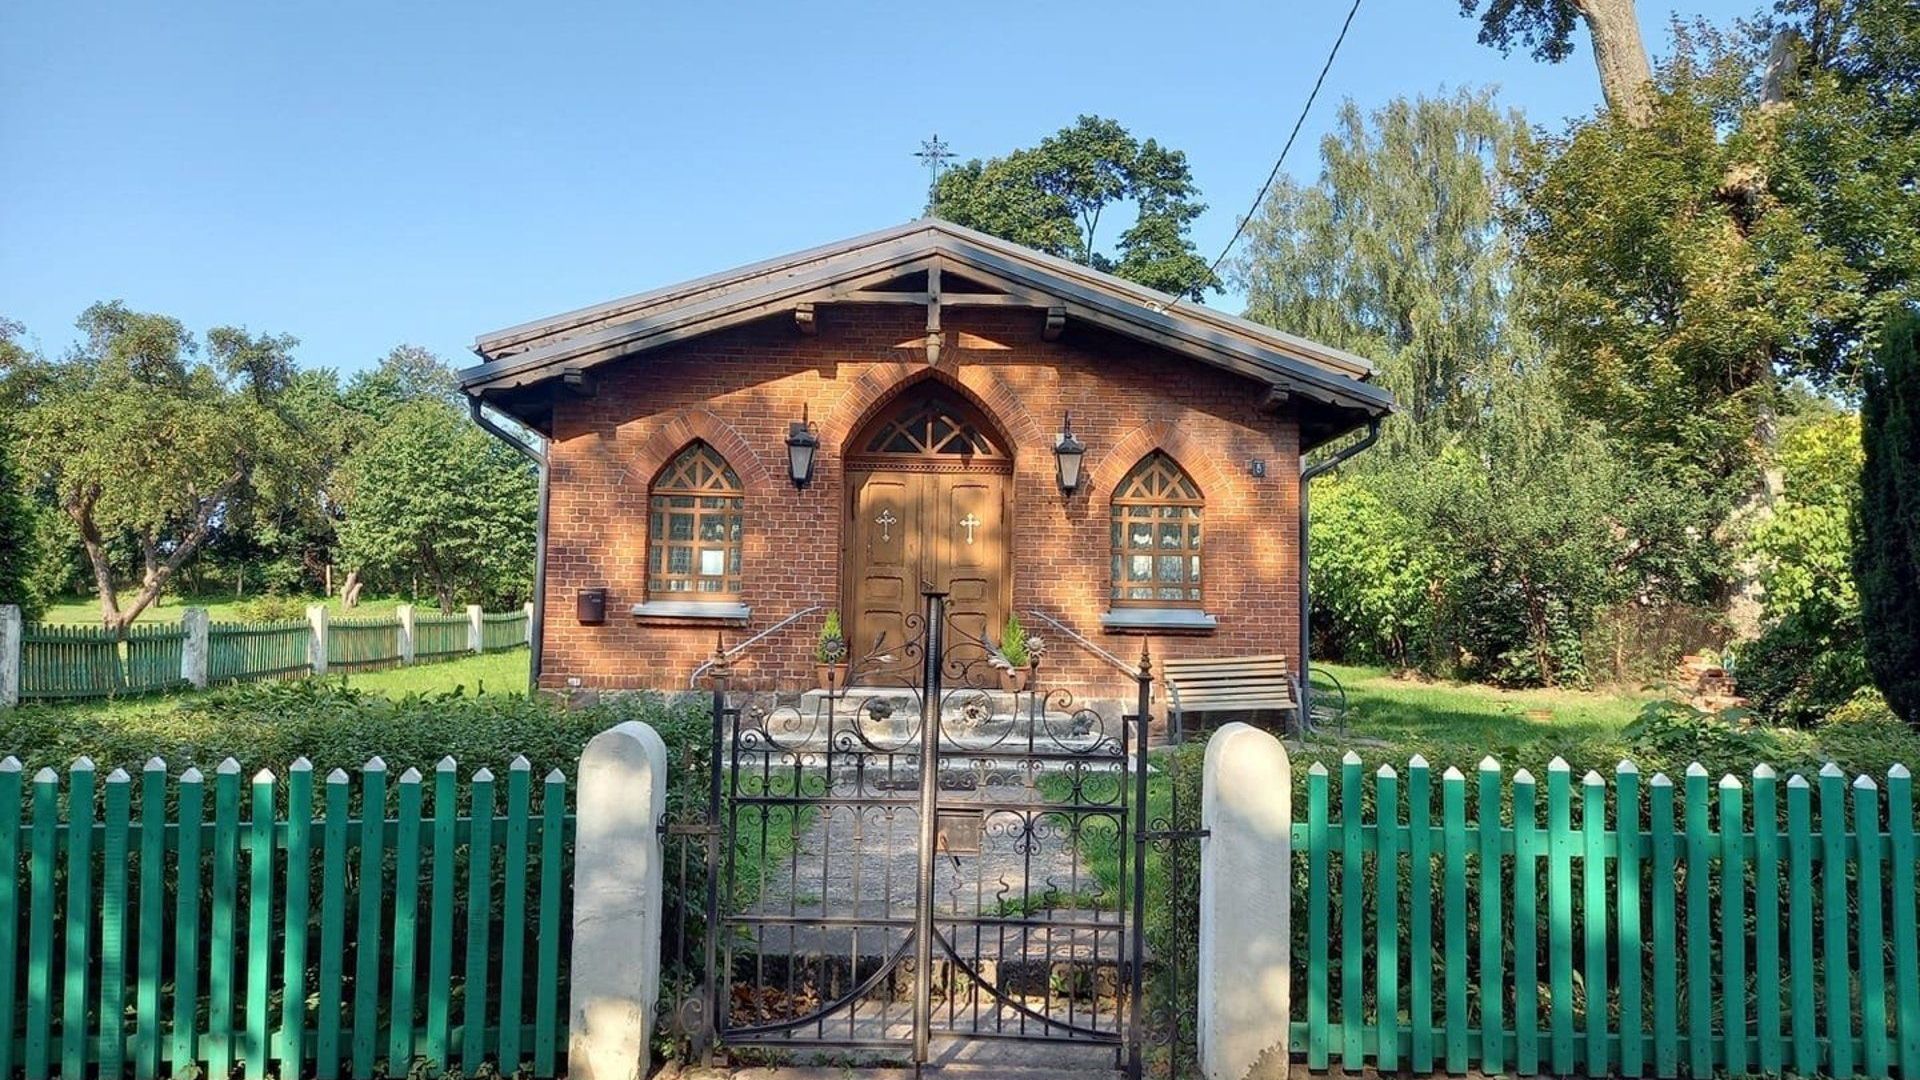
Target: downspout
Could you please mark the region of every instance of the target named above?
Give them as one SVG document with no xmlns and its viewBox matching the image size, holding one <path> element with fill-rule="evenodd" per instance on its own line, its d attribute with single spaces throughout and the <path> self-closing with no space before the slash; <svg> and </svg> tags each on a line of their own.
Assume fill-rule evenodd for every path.
<svg viewBox="0 0 1920 1080">
<path fill-rule="evenodd" d="M 535 463 L 538 473 L 538 499 L 535 567 L 529 635 L 530 658 L 529 671 L 529 694 L 537 692 L 540 678 L 544 636 L 544 615 L 546 592 L 546 561 L 549 503 L 549 470 L 545 439 L 533 446 L 501 426 L 484 411 L 482 400 L 477 396 L 468 396 L 470 417 L 479 426 Z"/>
<path fill-rule="evenodd" d="M 1382 421 L 1378 416 L 1370 420 L 1367 433 L 1361 440 L 1341 450 L 1326 460 L 1306 467 L 1300 472 L 1299 569 L 1300 686 L 1299 701 L 1301 734 L 1306 732 L 1311 709 L 1310 610 L 1310 482 L 1369 448 L 1377 441 Z"/>
</svg>

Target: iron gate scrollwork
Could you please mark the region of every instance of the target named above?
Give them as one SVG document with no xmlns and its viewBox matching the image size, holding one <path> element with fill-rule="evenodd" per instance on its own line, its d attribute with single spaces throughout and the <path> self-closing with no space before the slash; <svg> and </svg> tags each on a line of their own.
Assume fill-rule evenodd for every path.
<svg viewBox="0 0 1920 1080">
<path fill-rule="evenodd" d="M 700 862 L 704 896 L 670 888 L 669 934 L 678 934 L 680 964 L 670 966 L 667 1019 L 678 1038 L 694 1046 L 847 1052 L 925 1063 L 949 1040 L 1019 1040 L 1082 1044 L 1131 1076 L 1143 1075 L 1143 1034 L 1158 1042 L 1181 1035 L 1181 1022 L 1142 1008 L 1147 859 L 1176 836 L 1166 820 L 1146 820 L 1149 674 L 1139 673 L 1135 711 L 1095 707 L 1062 689 L 1001 687 L 1014 678 L 996 643 L 948 618 L 944 594 L 928 591 L 923 611 L 907 620 L 904 640 L 880 640 L 852 663 L 851 686 L 807 693 L 798 704 L 735 706 L 716 688 L 706 806 L 665 826 L 680 841 L 679 871 Z"/>
</svg>

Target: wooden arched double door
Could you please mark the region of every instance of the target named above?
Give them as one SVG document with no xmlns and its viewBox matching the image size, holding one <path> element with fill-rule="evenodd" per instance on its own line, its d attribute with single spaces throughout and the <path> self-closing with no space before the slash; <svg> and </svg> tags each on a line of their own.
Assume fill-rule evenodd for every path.
<svg viewBox="0 0 1920 1080">
<path fill-rule="evenodd" d="M 928 381 L 907 389 L 846 445 L 848 496 L 842 608 L 857 681 L 888 686 L 918 682 L 920 661 L 901 648 L 917 636 L 924 586 L 948 593 L 947 658 L 962 664 L 986 656 L 967 639 L 997 642 L 1010 608 L 1012 457 L 1004 437 L 979 410 L 939 383 Z"/>
</svg>

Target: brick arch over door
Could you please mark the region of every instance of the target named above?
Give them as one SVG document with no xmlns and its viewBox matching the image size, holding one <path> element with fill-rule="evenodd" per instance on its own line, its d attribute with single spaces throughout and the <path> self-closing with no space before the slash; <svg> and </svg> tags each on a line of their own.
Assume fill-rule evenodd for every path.
<svg viewBox="0 0 1920 1080">
<path fill-rule="evenodd" d="M 1089 497 L 1094 505 L 1104 507 L 1110 502 L 1117 486 L 1144 457 L 1157 450 L 1164 452 L 1182 467 L 1200 488 L 1201 494 L 1211 502 L 1238 493 L 1236 483 L 1221 466 L 1217 448 L 1209 448 L 1188 437 L 1179 426 L 1165 421 L 1153 421 L 1135 428 L 1099 456 L 1087 472 Z"/>
<path fill-rule="evenodd" d="M 762 495 L 774 490 L 774 479 L 752 447 L 732 426 L 704 408 L 691 408 L 681 412 L 647 438 L 630 461 L 621 478 L 623 488 L 648 488 L 672 460 L 693 441 L 704 441 L 724 458 L 740 478 L 745 496 Z"/>
<path fill-rule="evenodd" d="M 928 368 L 924 363 L 894 363 L 871 366 L 850 386 L 819 430 L 823 445 L 845 452 L 848 440 L 863 429 L 901 395 L 922 382 L 934 381 L 955 391 L 987 416 L 1012 441 L 1009 451 L 1017 461 L 1027 456 L 1019 451 L 1049 444 L 1011 386 L 998 374 L 981 366 L 969 366 L 956 373 L 941 367 Z"/>
</svg>

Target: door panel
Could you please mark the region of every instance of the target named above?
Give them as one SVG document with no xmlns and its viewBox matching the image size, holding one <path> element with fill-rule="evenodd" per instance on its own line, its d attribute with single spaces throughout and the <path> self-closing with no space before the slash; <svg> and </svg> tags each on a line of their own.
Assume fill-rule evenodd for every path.
<svg viewBox="0 0 1920 1080">
<path fill-rule="evenodd" d="M 886 685 L 919 680 L 918 663 L 897 648 L 910 638 L 907 617 L 923 608 L 923 582 L 949 592 L 949 659 L 961 667 L 980 662 L 971 674 L 990 680 L 985 651 L 965 639 L 996 641 L 1006 616 L 1010 579 L 1009 541 L 1005 503 L 1010 478 L 1002 474 L 909 473 L 880 470 L 849 471 L 851 499 L 846 580 L 850 582 L 848 644 L 857 663 L 878 649 L 893 659 L 856 671 L 867 683 Z"/>
<path fill-rule="evenodd" d="M 849 650 L 857 672 L 883 684 L 897 682 L 908 676 L 917 677 L 917 665 L 901 648 L 910 637 L 905 617 L 920 606 L 920 554 L 923 526 L 925 477 L 910 474 L 859 472 L 848 477 L 854 493 L 850 529 L 848 580 L 852 583 L 852 602 L 847 613 Z M 891 661 L 869 662 L 874 654 L 893 656 Z"/>
<path fill-rule="evenodd" d="M 1005 617 L 1003 601 L 1007 547 L 1003 521 L 1003 476 L 937 475 L 931 477 L 935 484 L 938 509 L 939 562 L 933 569 L 935 583 L 949 593 L 950 626 L 957 632 L 948 644 L 955 660 L 965 664 L 986 660 L 986 652 L 966 638 L 997 642 Z"/>
</svg>

